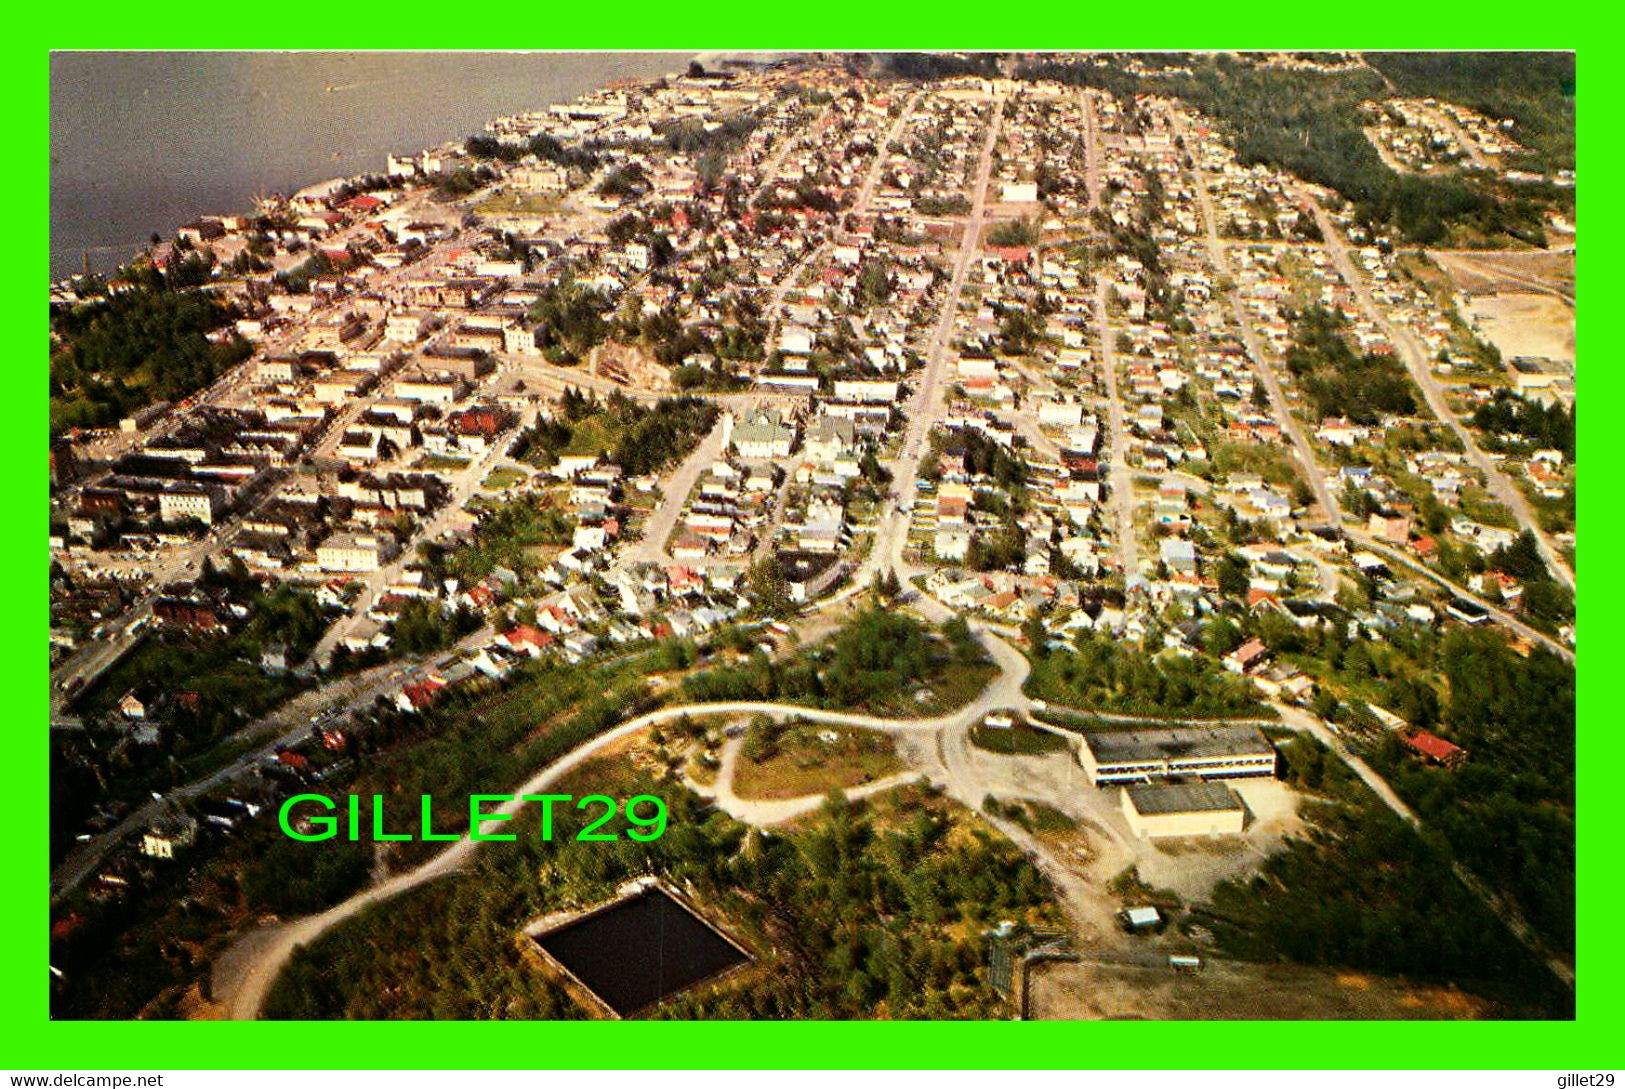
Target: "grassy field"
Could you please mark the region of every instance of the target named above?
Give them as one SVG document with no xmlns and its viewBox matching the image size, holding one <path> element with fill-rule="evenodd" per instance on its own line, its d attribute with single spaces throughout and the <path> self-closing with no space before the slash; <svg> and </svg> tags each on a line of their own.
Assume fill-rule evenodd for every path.
<svg viewBox="0 0 1625 1089">
<path fill-rule="evenodd" d="M 1008 755 L 1038 755 L 1062 750 L 1067 747 L 1066 739 L 1051 733 L 1024 726 L 1015 726 L 1007 728 L 992 728 L 978 724 L 971 729 L 970 738 L 973 744 L 984 751 Z"/>
<path fill-rule="evenodd" d="M 734 790 L 740 797 L 755 799 L 793 798 L 861 785 L 904 770 L 892 739 L 884 734 L 856 728 L 808 724 L 783 726 L 758 723 L 752 726 L 734 770 Z M 832 733 L 838 739 L 831 743 L 824 739 Z"/>
<path fill-rule="evenodd" d="M 1509 508 L 1490 497 L 1484 489 L 1476 485 L 1470 485 L 1462 489 L 1460 497 L 1460 507 L 1464 515 L 1473 520 L 1490 526 L 1514 530 L 1519 524 Z"/>
<path fill-rule="evenodd" d="M 559 198 L 550 195 L 506 193 L 490 197 L 476 206 L 475 210 L 478 214 L 490 216 L 522 216 L 529 215 L 536 216 L 556 213 L 561 206 Z"/>
<path fill-rule="evenodd" d="M 491 490 L 504 490 L 524 482 L 527 478 L 526 474 L 520 471 L 509 467 L 499 466 L 490 473 L 481 486 Z"/>
<path fill-rule="evenodd" d="M 702 745 L 695 745 L 686 758 L 685 764 L 687 777 L 692 783 L 702 786 L 711 786 L 716 782 L 718 767 L 713 763 L 714 755 Z"/>
<path fill-rule="evenodd" d="M 619 436 L 619 429 L 614 426 L 614 421 L 604 414 L 598 414 L 575 423 L 570 440 L 561 451 L 561 455 L 608 455 L 614 448 Z"/>
<path fill-rule="evenodd" d="M 905 716 L 929 718 L 956 710 L 972 702 L 998 674 L 998 668 L 990 662 L 980 661 L 966 664 L 955 662 L 931 673 L 928 679 L 911 691 L 897 691 L 883 699 L 872 701 L 871 713 L 883 716 Z"/>
</svg>

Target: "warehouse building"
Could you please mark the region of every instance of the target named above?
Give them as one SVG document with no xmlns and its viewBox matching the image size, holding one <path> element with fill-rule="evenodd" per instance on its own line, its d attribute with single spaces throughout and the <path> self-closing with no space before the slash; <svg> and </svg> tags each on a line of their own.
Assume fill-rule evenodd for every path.
<svg viewBox="0 0 1625 1089">
<path fill-rule="evenodd" d="M 1228 785 L 1212 782 L 1125 786 L 1122 790 L 1122 810 L 1131 830 L 1141 838 L 1206 836 L 1240 834 L 1244 829 L 1246 810 L 1239 796 Z"/>
<path fill-rule="evenodd" d="M 1272 744 L 1257 727 L 1246 726 L 1210 728 L 1177 728 L 1158 730 L 1085 732 L 1079 750 L 1079 759 L 1093 786 L 1153 782 L 1174 777 L 1190 777 L 1204 780 L 1275 775 L 1277 755 Z"/>
</svg>

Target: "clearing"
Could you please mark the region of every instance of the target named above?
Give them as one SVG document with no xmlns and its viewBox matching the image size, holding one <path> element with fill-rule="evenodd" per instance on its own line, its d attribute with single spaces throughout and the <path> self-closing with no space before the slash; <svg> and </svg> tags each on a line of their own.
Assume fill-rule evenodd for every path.
<svg viewBox="0 0 1625 1089">
<path fill-rule="evenodd" d="M 1194 1020 L 1475 1019 L 1490 1015 L 1487 1002 L 1450 987 L 1416 984 L 1339 969 L 1204 959 L 1201 972 L 1186 975 L 1169 969 L 1164 954 L 1149 953 L 1133 958 L 1035 965 L 1031 978 L 1031 1019 L 1143 1020 L 1186 1019 Z"/>
<path fill-rule="evenodd" d="M 478 214 L 488 216 L 540 216 L 553 214 L 559 211 L 561 203 L 558 197 L 536 194 L 524 194 L 508 193 L 493 196 L 477 205 L 475 210 Z"/>
<path fill-rule="evenodd" d="M 734 767 L 733 791 L 741 798 L 756 800 L 787 799 L 819 794 L 838 788 L 844 789 L 881 779 L 905 769 L 892 738 L 882 733 L 851 727 L 806 723 L 781 726 L 753 723 Z"/>
<path fill-rule="evenodd" d="M 1554 296 L 1527 291 L 1510 291 L 1465 297 L 1464 307 L 1478 333 L 1493 344 L 1506 360 L 1523 356 L 1554 359 L 1572 363 L 1575 359 L 1575 322 L 1573 309 Z"/>
</svg>

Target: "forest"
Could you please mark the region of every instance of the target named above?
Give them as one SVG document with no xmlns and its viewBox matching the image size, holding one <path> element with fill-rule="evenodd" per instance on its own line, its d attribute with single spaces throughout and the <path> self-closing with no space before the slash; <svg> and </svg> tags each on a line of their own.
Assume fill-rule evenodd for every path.
<svg viewBox="0 0 1625 1089">
<path fill-rule="evenodd" d="M 1562 453 L 1567 461 L 1573 462 L 1576 452 L 1575 412 L 1559 403 L 1547 404 L 1521 397 L 1507 390 L 1498 390 L 1494 398 L 1476 409 L 1471 419 L 1473 426 L 1504 441 L 1509 437 L 1529 444 L 1537 449 L 1555 449 Z"/>
<path fill-rule="evenodd" d="M 1513 900 L 1540 934 L 1558 950 L 1574 950 L 1576 692 L 1574 667 L 1539 647 L 1524 656 L 1511 649 L 1497 632 L 1461 628 L 1446 637 L 1440 650 L 1440 668 L 1449 690 L 1441 713 L 1450 738 L 1469 752 L 1469 762 L 1455 772 L 1421 765 L 1393 745 L 1379 754 L 1378 766 L 1430 827 L 1438 829 L 1463 863 Z"/>
<path fill-rule="evenodd" d="M 981 661 L 982 653 L 962 619 L 948 621 L 939 640 L 923 623 L 903 614 L 872 606 L 853 618 L 829 640 L 781 663 L 758 651 L 745 664 L 694 673 L 684 680 L 685 695 L 693 701 L 763 700 L 796 703 L 819 708 L 891 713 L 900 695 L 920 685 L 942 680 L 955 664 L 962 669 Z"/>
<path fill-rule="evenodd" d="M 1288 762 L 1284 777 L 1302 789 L 1329 796 L 1305 807 L 1311 821 L 1307 835 L 1288 838 L 1285 849 L 1270 856 L 1250 881 L 1224 881 L 1215 890 L 1209 906 L 1194 910 L 1192 920 L 1210 931 L 1225 955 L 1265 961 L 1279 959 L 1377 972 L 1419 981 L 1454 984 L 1497 1003 L 1500 1017 L 1571 1017 L 1573 994 L 1565 994 L 1543 964 L 1524 948 L 1451 871 L 1450 851 L 1431 830 L 1421 833 L 1398 819 L 1317 742 L 1298 738 L 1280 747 Z"/>
<path fill-rule="evenodd" d="M 933 428 L 928 437 L 932 455 L 924 459 L 922 474 L 928 479 L 939 479 L 941 474 L 938 457 L 962 457 L 966 474 L 989 477 L 1002 488 L 1017 489 L 1026 484 L 1027 466 L 1023 458 L 975 428 L 961 428 L 953 429 Z"/>
<path fill-rule="evenodd" d="M 1356 354 L 1341 334 L 1345 321 L 1341 316 L 1317 307 L 1293 315 L 1294 341 L 1285 358 L 1285 366 L 1298 381 L 1318 418 L 1346 417 L 1357 424 L 1374 425 L 1387 415 L 1410 416 L 1418 410 L 1416 392 L 1401 363 L 1391 357 L 1370 353 Z"/>
<path fill-rule="evenodd" d="M 538 566 L 531 551 L 538 546 L 569 546 L 576 520 L 538 495 L 522 495 L 496 505 L 480 518 L 473 539 L 454 548 L 447 548 L 430 541 L 420 542 L 418 552 L 430 575 L 436 581 L 453 578 L 466 588 L 473 585 L 501 566 L 522 576 Z"/>
<path fill-rule="evenodd" d="M 1541 554 L 1533 531 L 1525 529 L 1510 544 L 1495 550 L 1485 560 L 1486 567 L 1508 574 L 1520 581 L 1522 594 L 1519 606 L 1524 616 L 1535 626 L 1550 632 L 1575 618 L 1575 592 L 1554 580 Z"/>
<path fill-rule="evenodd" d="M 1127 642 L 1086 631 L 1078 634 L 1074 650 L 1048 649 L 1035 653 L 1026 689 L 1029 695 L 1066 708 L 1134 715 L 1186 718 L 1255 718 L 1269 715 L 1250 684 L 1221 670 L 1210 658 L 1149 654 Z"/>
<path fill-rule="evenodd" d="M 484 135 L 471 136 L 464 142 L 465 151 L 472 157 L 480 159 L 497 159 L 508 162 L 516 162 L 529 155 L 564 166 L 589 171 L 596 169 L 600 156 L 593 150 L 577 145 L 566 145 L 553 136 L 541 133 L 520 144 L 506 142 Z"/>
<path fill-rule="evenodd" d="M 173 289 L 161 276 L 155 281 L 65 310 L 53 310 L 51 325 L 54 344 L 50 364 L 50 427 L 53 436 L 73 427 L 108 427 L 141 406 L 160 401 L 178 401 L 194 393 L 246 358 L 253 349 L 241 338 L 215 344 L 206 337 L 234 319 L 233 310 L 200 291 Z"/>
<path fill-rule="evenodd" d="M 1439 98 L 1455 102 L 1495 118 L 1510 117 L 1516 122 L 1515 138 L 1537 153 L 1535 167 L 1544 170 L 1574 168 L 1575 156 L 1576 58 L 1573 52 L 1369 52 L 1364 55 L 1370 65 L 1390 80 L 1400 95 Z"/>
<path fill-rule="evenodd" d="M 1259 638 L 1278 656 L 1317 678 L 1319 691 L 1311 707 L 1315 713 L 1367 737 L 1361 752 L 1460 861 L 1517 906 L 1544 939 L 1561 952 L 1574 948 L 1576 695 L 1574 667 L 1539 646 L 1521 654 L 1495 629 L 1455 628 L 1443 633 L 1394 629 L 1385 640 L 1349 639 L 1342 622 L 1307 631 L 1276 613 L 1244 615 L 1241 625 L 1227 619 L 1210 621 L 1203 635 L 1204 647 L 1216 654 L 1246 638 Z M 1366 702 L 1384 707 L 1414 728 L 1433 731 L 1467 751 L 1467 762 L 1456 770 L 1429 765 L 1361 712 Z"/>
<path fill-rule="evenodd" d="M 170 1017 L 182 991 L 200 981 L 207 995 L 208 958 L 223 948 L 230 931 L 268 912 L 322 910 L 355 891 L 371 867 L 370 847 L 338 841 L 292 846 L 265 813 L 228 836 L 205 836 L 181 866 L 144 867 L 127 898 L 96 896 L 83 889 L 56 914 L 74 921 L 73 929 L 52 942 L 52 960 L 68 974 L 53 992 L 52 1009 L 56 1017 L 131 1018 L 139 1014 Z M 343 746 L 323 777 L 324 790 L 433 796 L 438 832 L 461 831 L 466 824 L 468 794 L 520 784 L 527 775 L 647 706 L 644 681 L 634 662 L 599 668 L 576 668 L 542 661 L 524 666 L 505 688 L 475 685 L 460 688 L 420 715 L 379 707 L 345 728 Z M 425 860 L 439 844 L 399 843 L 391 865 L 405 868 Z"/>
<path fill-rule="evenodd" d="M 571 388 L 566 390 L 557 416 L 540 418 L 534 427 L 522 433 L 512 450 L 513 456 L 547 468 L 563 454 L 598 454 L 619 465 L 629 477 L 656 472 L 687 453 L 714 426 L 718 411 L 714 402 L 691 396 L 662 399 L 651 406 L 638 403 L 617 390 L 604 400 Z"/>
<path fill-rule="evenodd" d="M 858 64 L 877 59 L 885 72 L 898 78 L 920 81 L 927 81 L 966 76 L 997 78 L 1000 74 L 1000 54 L 984 52 L 956 54 L 910 52 L 906 53 L 890 53 L 867 57 L 858 54 Z"/>
<path fill-rule="evenodd" d="M 250 578 L 236 583 L 238 598 L 252 613 L 237 632 L 218 636 L 161 631 L 146 634 L 134 651 L 116 664 L 78 698 L 75 707 L 92 727 L 88 732 L 53 732 L 51 749 L 52 803 L 50 828 L 53 859 L 67 852 L 88 815 L 109 802 L 143 800 L 151 790 L 166 790 L 218 765 L 234 733 L 308 685 L 308 680 L 292 674 L 269 674 L 258 665 L 261 652 L 271 645 L 285 646 L 290 664 L 301 662 L 326 629 L 327 620 L 312 594 L 286 585 L 265 592 Z M 160 721 L 158 742 L 150 745 L 117 744 L 124 732 L 116 701 L 131 691 L 155 707 L 153 717 Z M 205 585 L 234 586 L 231 574 L 208 567 L 202 577 Z"/>
<path fill-rule="evenodd" d="M 1386 166 L 1362 130 L 1359 103 L 1389 96 L 1378 72 L 1363 68 L 1333 73 L 1266 68 L 1226 55 L 1135 55 L 1135 59 L 1152 66 L 1181 65 L 1191 68 L 1191 75 L 1172 74 L 1150 79 L 1124 71 L 1120 65 L 1094 66 L 1051 55 L 1031 62 L 1017 70 L 1024 79 L 1049 79 L 1101 88 L 1121 97 L 1142 94 L 1173 95 L 1214 120 L 1230 134 L 1242 164 L 1264 163 L 1338 191 L 1355 205 L 1360 219 L 1379 231 L 1394 231 L 1398 240 L 1426 245 L 1447 241 L 1456 229 L 1465 227 L 1481 238 L 1509 234 L 1538 244 L 1542 236 L 1538 211 L 1526 203 L 1497 201 L 1487 190 L 1458 176 L 1430 177 L 1397 174 Z M 1517 80 L 1515 65 L 1507 65 L 1498 78 Z M 1437 54 L 1445 64 L 1453 63 L 1457 54 Z"/>
<path fill-rule="evenodd" d="M 535 342 L 553 363 L 566 366 L 578 364 L 585 354 L 609 336 L 612 327 L 606 317 L 614 307 L 612 301 L 601 292 L 567 279 L 561 279 L 547 284 L 527 315 L 535 328 Z"/>
</svg>

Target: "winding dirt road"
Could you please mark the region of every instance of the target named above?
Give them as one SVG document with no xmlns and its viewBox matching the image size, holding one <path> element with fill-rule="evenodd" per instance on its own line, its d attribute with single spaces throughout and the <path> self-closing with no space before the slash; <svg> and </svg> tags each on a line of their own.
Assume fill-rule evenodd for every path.
<svg viewBox="0 0 1625 1089">
<path fill-rule="evenodd" d="M 963 732 L 994 707 L 1026 706 L 1029 702 L 1020 690 L 1028 671 L 1025 657 L 984 630 L 977 635 L 1002 672 L 971 704 L 951 714 L 923 719 L 898 719 L 812 708 L 791 704 L 745 701 L 688 704 L 658 709 L 638 716 L 590 740 L 544 768 L 513 791 L 513 799 L 489 812 L 505 815 L 517 814 L 527 804 L 522 796 L 542 793 L 592 757 L 646 728 L 687 716 L 766 714 L 779 719 L 798 718 L 814 722 L 861 727 L 889 732 L 929 733 Z M 279 925 L 275 930 L 253 930 L 238 941 L 247 948 L 233 958 L 238 977 L 221 990 L 230 1019 L 256 1019 L 276 977 L 298 947 L 308 945 L 332 927 L 377 904 L 460 869 L 480 845 L 464 836 L 422 865 L 366 889 L 326 911 Z M 972 798 L 972 809 L 978 800 L 972 785 L 950 781 L 943 784 L 956 799 Z"/>
</svg>

